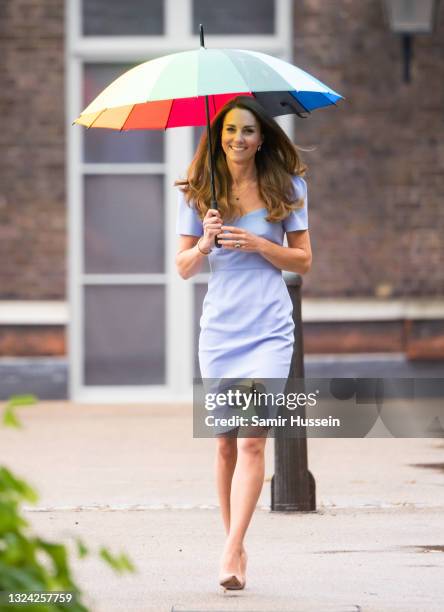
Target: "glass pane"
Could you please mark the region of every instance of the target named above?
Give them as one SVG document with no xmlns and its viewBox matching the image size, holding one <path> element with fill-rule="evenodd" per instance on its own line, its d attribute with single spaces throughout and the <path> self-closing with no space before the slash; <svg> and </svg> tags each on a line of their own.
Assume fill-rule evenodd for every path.
<svg viewBox="0 0 444 612">
<path fill-rule="evenodd" d="M 83 32 L 84 36 L 160 35 L 164 34 L 164 23 L 163 0 L 127 0 L 123 2 L 119 0 L 83 0 L 82 6 Z"/>
<path fill-rule="evenodd" d="M 200 377 L 200 372 L 198 356 L 198 346 L 200 330 L 200 319 L 202 312 L 203 301 L 207 291 L 207 284 L 199 284 L 194 284 L 194 299 L 193 303 L 194 317 L 194 340 L 193 347 L 194 369 L 194 377 Z"/>
<path fill-rule="evenodd" d="M 408 0 L 392 0 L 389 2 L 385 1 L 385 8 L 388 13 L 390 25 L 392 30 L 399 33 L 421 33 L 419 32 L 429 33 L 433 27 L 434 13 L 437 3 L 433 0 L 421 0 L 421 2 Z"/>
<path fill-rule="evenodd" d="M 193 0 L 193 14 L 194 34 L 198 34 L 200 23 L 204 24 L 205 34 L 275 34 L 275 0 L 224 0 L 224 2 L 210 2 L 206 0 Z"/>
<path fill-rule="evenodd" d="M 193 130 L 193 153 L 196 152 L 200 139 L 202 135 L 206 130 L 206 127 L 202 126 L 192 128 Z"/>
<path fill-rule="evenodd" d="M 120 132 L 106 129 L 95 129 L 83 130 L 84 141 L 83 150 L 84 161 L 90 163 L 125 163 L 164 162 L 164 132 L 160 130 L 134 130 Z M 130 69 L 134 65 L 114 64 L 86 64 L 84 68 L 84 79 L 83 104 L 84 108 L 104 89 L 119 76 Z"/>
<path fill-rule="evenodd" d="M 164 214 L 163 177 L 158 175 L 88 175 L 84 177 L 85 183 L 84 232 L 85 273 L 164 273 Z"/>
<path fill-rule="evenodd" d="M 85 355 L 84 375 L 86 385 L 145 385 L 165 383 L 165 290 L 163 286 L 86 286 L 85 291 L 85 324 L 84 333 Z"/>
</svg>

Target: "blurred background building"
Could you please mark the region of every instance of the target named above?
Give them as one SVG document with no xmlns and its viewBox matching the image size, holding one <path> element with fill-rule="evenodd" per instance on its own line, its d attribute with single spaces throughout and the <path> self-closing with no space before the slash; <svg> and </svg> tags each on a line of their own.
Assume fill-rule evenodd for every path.
<svg viewBox="0 0 444 612">
<path fill-rule="evenodd" d="M 444 342 L 444 10 L 434 12 L 434 31 L 414 37 L 410 82 L 404 80 L 401 40 L 389 27 L 384 0 L 223 0 L 66 0 L 5 0 L 0 7 L 0 102 L 2 122 L 0 133 L 0 392 L 3 398 L 16 391 L 33 391 L 47 398 L 69 397 L 78 401 L 171 401 L 190 397 L 200 313 L 207 273 L 184 282 L 175 271 L 176 178 L 184 175 L 199 135 L 196 130 L 180 128 L 162 132 L 116 133 L 71 126 L 73 119 L 101 89 L 129 67 L 152 58 L 198 46 L 198 24 L 205 23 L 206 46 L 256 49 L 292 61 L 347 97 L 337 108 L 321 110 L 304 120 L 290 118 L 283 123 L 297 144 L 309 150 L 301 154 L 308 167 L 310 225 L 314 257 L 312 271 L 304 279 L 303 315 L 307 373 L 346 376 L 390 373 L 401 376 L 443 372 Z M 409 0 L 410 7 L 429 4 Z"/>
</svg>

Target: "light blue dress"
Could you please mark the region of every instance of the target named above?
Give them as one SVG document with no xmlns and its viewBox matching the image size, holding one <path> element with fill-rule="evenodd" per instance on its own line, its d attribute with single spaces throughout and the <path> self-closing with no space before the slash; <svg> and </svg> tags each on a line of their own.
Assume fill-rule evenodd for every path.
<svg viewBox="0 0 444 612">
<path fill-rule="evenodd" d="M 292 303 L 281 271 L 258 253 L 245 252 L 240 249 L 227 249 L 213 248 L 209 256 L 209 263 L 211 272 L 200 321 L 199 360 L 202 379 L 238 378 L 287 379 L 292 356 L 294 337 L 294 326 L 292 316 Z M 266 221 L 267 209 L 261 208 L 228 222 L 224 218 L 224 223 L 243 228 L 282 246 L 285 233 L 308 228 L 308 212 L 307 185 L 302 177 L 293 177 L 296 198 L 304 198 L 304 207 L 294 211 L 281 222 L 273 223 Z M 187 205 L 183 194 L 179 189 L 177 225 L 176 230 L 178 235 L 202 236 L 203 232 L 202 222 L 193 207 Z"/>
</svg>

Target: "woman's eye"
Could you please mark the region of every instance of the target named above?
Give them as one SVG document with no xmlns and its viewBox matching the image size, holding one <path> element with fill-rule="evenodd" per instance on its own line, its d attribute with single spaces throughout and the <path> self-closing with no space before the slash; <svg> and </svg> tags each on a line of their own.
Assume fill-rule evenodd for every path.
<svg viewBox="0 0 444 612">
<path fill-rule="evenodd" d="M 244 133 L 250 134 L 254 133 L 254 130 L 250 129 L 246 129 L 248 130 L 244 130 Z M 235 129 L 231 127 L 227 127 L 226 130 L 227 132 L 231 132 L 235 131 Z"/>
</svg>

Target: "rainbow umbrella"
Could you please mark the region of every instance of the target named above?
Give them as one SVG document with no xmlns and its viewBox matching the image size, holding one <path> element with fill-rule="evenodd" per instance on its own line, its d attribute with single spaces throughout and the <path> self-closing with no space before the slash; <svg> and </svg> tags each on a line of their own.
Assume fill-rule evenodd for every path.
<svg viewBox="0 0 444 612">
<path fill-rule="evenodd" d="M 74 123 L 95 128 L 108 128 L 122 131 L 138 129 L 162 129 L 185 126 L 201 126 L 207 123 L 205 103 L 208 99 L 210 120 L 226 102 L 239 95 L 253 95 L 269 114 L 276 116 L 293 113 L 305 118 L 313 109 L 334 105 L 342 96 L 306 72 L 284 61 L 260 52 L 232 49 L 206 49 L 203 42 L 203 29 L 201 25 L 201 45 L 200 49 L 167 55 L 141 64 L 129 70 L 114 81 L 97 96 L 81 113 Z"/>
<path fill-rule="evenodd" d="M 290 114 L 306 117 L 314 109 L 334 105 L 342 96 L 312 76 L 293 65 L 269 55 L 253 51 L 230 49 L 207 49 L 204 45 L 204 31 L 200 25 L 200 49 L 167 55 L 141 64 L 124 73 L 103 90 L 81 113 L 74 123 L 91 128 L 106 128 L 123 131 L 141 129 L 163 129 L 175 127 L 207 125 L 208 142 L 212 188 L 212 207 L 217 208 L 214 185 L 214 176 L 210 130 L 210 122 L 219 109 L 231 99 L 239 95 L 253 95 L 271 116 Z"/>
</svg>

